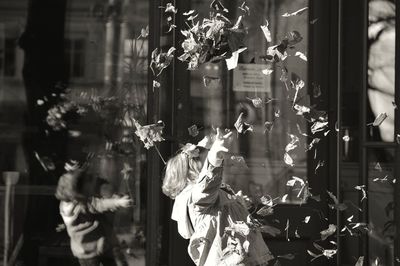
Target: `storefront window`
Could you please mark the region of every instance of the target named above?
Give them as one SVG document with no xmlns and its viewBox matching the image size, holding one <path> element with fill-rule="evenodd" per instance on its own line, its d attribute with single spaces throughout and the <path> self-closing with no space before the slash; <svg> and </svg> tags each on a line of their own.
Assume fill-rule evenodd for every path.
<svg viewBox="0 0 400 266">
<path fill-rule="evenodd" d="M 140 140 L 132 138 L 134 122 L 144 125 L 147 121 L 147 75 L 148 35 L 142 33 L 148 24 L 149 5 L 147 1 L 32 1 L 3 1 L 0 5 L 0 123 L 1 127 L 0 144 L 0 170 L 3 176 L 1 188 L 2 205 L 1 226 L 5 228 L 0 235 L 5 247 L 1 257 L 6 265 L 76 265 L 77 261 L 71 253 L 70 237 L 60 215 L 59 202 L 54 196 L 60 175 L 73 165 L 89 163 L 85 178 L 93 178 L 94 196 L 110 199 L 117 195 L 127 195 L 133 200 L 133 207 L 101 216 L 101 227 L 108 231 L 103 234 L 113 235 L 113 255 L 120 265 L 145 265 L 146 247 L 146 150 Z"/>
<path fill-rule="evenodd" d="M 307 86 L 311 86 L 307 79 L 308 28 L 310 19 L 307 14 L 286 18 L 282 15 L 291 10 L 295 11 L 308 6 L 307 1 L 256 1 L 246 3 L 251 13 L 242 21 L 248 32 L 245 42 L 246 50 L 240 54 L 238 67 L 231 71 L 227 70 L 225 63 L 215 64 L 207 63 L 198 70 L 191 72 L 190 95 L 191 106 L 190 119 L 191 123 L 206 131 L 221 125 L 234 130 L 234 125 L 241 113 L 244 122 L 250 124 L 253 129 L 241 134 L 236 134 L 230 159 L 225 166 L 225 181 L 231 185 L 256 199 L 264 195 L 269 195 L 273 198 L 278 198 L 286 195 L 281 202 L 290 203 L 302 203 L 301 190 L 301 184 L 289 188 L 286 184 L 293 175 L 307 181 L 307 156 L 314 156 L 311 151 L 307 153 L 307 122 L 292 112 L 294 104 L 287 101 L 294 98 L 293 89 L 289 89 L 290 83 L 303 81 L 305 85 L 296 97 L 296 104 L 308 105 L 310 101 L 307 97 Z M 296 30 L 302 40 L 294 48 L 288 51 L 288 57 L 285 62 L 272 64 L 264 58 L 268 48 Z M 284 162 L 285 147 L 291 139 L 291 135 L 299 140 L 292 155 L 294 159 L 294 168 Z M 208 3 L 198 1 L 193 3 L 193 9 L 199 10 L 201 14 L 206 14 L 209 7 Z M 236 3 L 229 3 L 227 7 L 230 11 L 229 16 L 234 18 L 241 13 Z M 267 41 L 260 26 L 269 24 L 271 32 L 271 40 Z M 287 70 L 288 79 L 287 83 L 281 81 L 282 71 Z M 296 56 L 296 52 L 301 52 L 305 57 Z"/>
</svg>

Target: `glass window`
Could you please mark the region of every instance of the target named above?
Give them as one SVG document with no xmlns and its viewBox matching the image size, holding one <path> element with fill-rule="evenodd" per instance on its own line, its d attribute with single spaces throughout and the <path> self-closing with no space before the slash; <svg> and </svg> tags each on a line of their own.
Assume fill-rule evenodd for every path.
<svg viewBox="0 0 400 266">
<path fill-rule="evenodd" d="M 145 265 L 146 247 L 147 184 L 146 179 L 146 150 L 135 134 L 135 121 L 143 126 L 147 121 L 147 75 L 148 37 L 140 34 L 148 25 L 149 1 L 99 1 L 95 0 L 79 1 L 29 1 L 19 0 L 15 1 L 1 1 L 0 7 L 0 77 L 14 77 L 14 79 L 0 79 L 0 170 L 2 178 L 0 184 L 1 206 L 2 220 L 0 238 L 5 244 L 1 257 L 5 265 L 76 265 L 77 259 L 71 254 L 70 239 L 60 213 L 59 201 L 54 196 L 59 178 L 72 164 L 88 162 L 88 169 L 81 179 L 90 182 L 92 196 L 110 200 L 117 196 L 128 195 L 133 201 L 133 207 L 106 214 L 96 214 L 94 219 L 100 223 L 101 233 L 95 237 L 105 236 L 106 244 L 111 246 L 114 259 L 121 265 Z"/>
<path fill-rule="evenodd" d="M 257 198 L 263 195 L 269 195 L 273 198 L 278 198 L 285 195 L 283 202 L 297 203 L 302 202 L 302 192 L 300 183 L 290 188 L 286 184 L 293 175 L 307 181 L 307 157 L 315 151 L 307 152 L 305 147 L 309 144 L 307 137 L 307 123 L 304 119 L 293 112 L 293 98 L 298 105 L 310 105 L 306 87 L 311 85 L 307 79 L 307 63 L 308 31 L 309 19 L 307 13 L 287 19 L 281 15 L 291 10 L 295 11 L 308 6 L 308 1 L 300 0 L 298 1 L 260 1 L 246 2 L 250 10 L 250 16 L 246 16 L 243 22 L 248 32 L 244 44 L 248 49 L 240 54 L 238 67 L 231 71 L 227 70 L 225 62 L 217 64 L 209 63 L 202 65 L 199 70 L 191 71 L 190 84 L 191 108 L 190 117 L 191 125 L 195 125 L 204 130 L 208 131 L 218 126 L 234 129 L 234 125 L 241 114 L 244 122 L 250 124 L 253 129 L 241 134 L 237 134 L 235 138 L 229 161 L 225 165 L 225 181 L 238 190 Z M 288 58 L 283 62 L 272 64 L 264 59 L 267 49 L 295 31 L 303 39 L 292 49 L 288 49 Z M 294 167 L 287 164 L 284 159 L 286 145 L 292 140 L 291 135 L 296 139 L 295 144 L 296 148 L 290 152 Z M 203 1 L 194 1 L 192 8 L 200 11 L 200 16 L 207 15 L 209 5 Z M 227 2 L 225 7 L 229 9 L 229 18 L 233 19 L 237 17 L 240 11 L 237 7 L 236 2 Z M 272 41 L 268 43 L 260 26 L 269 23 Z M 295 97 L 295 90 L 290 84 L 304 82 L 304 88 L 300 89 Z M 282 70 L 288 70 L 286 83 L 281 81 Z M 303 54 L 303 58 L 296 56 L 296 52 Z M 269 69 L 274 70 L 269 73 Z"/>
</svg>

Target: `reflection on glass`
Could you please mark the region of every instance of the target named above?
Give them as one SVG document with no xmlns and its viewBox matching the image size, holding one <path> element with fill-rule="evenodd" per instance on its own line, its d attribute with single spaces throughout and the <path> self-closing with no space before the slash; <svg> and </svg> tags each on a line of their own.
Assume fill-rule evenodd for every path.
<svg viewBox="0 0 400 266">
<path fill-rule="evenodd" d="M 143 125 L 147 119 L 147 66 L 148 44 L 147 37 L 138 38 L 142 29 L 148 25 L 149 1 L 103 1 L 89 0 L 83 1 L 71 0 L 63 7 L 63 1 L 51 2 L 32 0 L 29 7 L 27 0 L 0 2 L 0 171 L 4 173 L 19 173 L 19 181 L 12 190 L 9 207 L 15 206 L 14 210 L 6 210 L 14 215 L 7 224 L 7 239 L 2 256 L 6 265 L 11 265 L 15 262 L 31 265 L 32 261 L 56 265 L 73 265 L 78 261 L 72 257 L 67 233 L 62 225 L 58 203 L 54 196 L 55 186 L 67 160 L 84 160 L 87 154 L 94 154 L 88 172 L 95 179 L 93 187 L 97 196 L 107 198 L 117 194 L 128 195 L 134 200 L 134 207 L 123 211 L 105 215 L 103 223 L 118 240 L 118 265 L 145 265 L 145 233 L 146 215 L 145 150 L 139 140 L 133 139 L 132 122 L 126 117 L 133 117 Z M 66 119 L 67 131 L 56 129 L 62 121 L 49 119 L 48 109 L 57 110 L 60 106 L 65 107 L 72 104 L 79 106 L 79 118 Z M 2 198 L 8 187 L 5 179 L 0 181 L 0 193 Z M 2 229 L 0 239 L 4 237 Z M 60 118 L 56 111 L 55 118 Z M 64 35 L 56 36 L 64 31 Z"/>
<path fill-rule="evenodd" d="M 373 126 L 368 126 L 368 135 L 370 140 L 381 140 L 385 142 L 393 142 L 394 138 L 394 112 L 396 105 L 394 101 L 395 83 L 395 19 L 396 7 L 394 1 L 384 0 L 369 0 L 369 22 L 368 33 L 369 43 L 368 66 L 368 96 L 369 108 L 372 112 L 368 122 L 373 122 L 375 117 L 383 114 L 387 115 L 386 119 L 379 125 L 378 129 Z"/>
<path fill-rule="evenodd" d="M 372 149 L 368 151 L 368 200 L 369 223 L 372 231 L 369 234 L 369 255 L 370 261 L 378 260 L 380 265 L 394 265 L 394 241 L 395 235 L 394 212 L 394 185 L 396 181 L 394 175 L 394 166 L 395 158 L 393 149 L 385 149 Z"/>
<path fill-rule="evenodd" d="M 252 14 L 244 19 L 244 23 L 248 30 L 248 34 L 245 40 L 246 50 L 240 54 L 238 67 L 232 71 L 227 71 L 225 63 L 217 64 L 207 64 L 198 70 L 191 72 L 191 122 L 207 130 L 219 126 L 232 128 L 241 113 L 244 122 L 252 125 L 253 131 L 239 134 L 235 138 L 229 159 L 226 163 L 224 174 L 225 181 L 235 188 L 255 198 L 265 195 L 269 195 L 273 198 L 278 198 L 287 194 L 283 202 L 302 202 L 301 196 L 303 192 L 299 183 L 292 187 L 286 185 L 287 181 L 295 176 L 307 181 L 307 153 L 304 148 L 307 144 L 307 138 L 300 133 L 307 133 L 306 121 L 293 113 L 291 104 L 287 101 L 288 93 L 284 84 L 280 80 L 282 66 L 287 67 L 289 80 L 294 80 L 298 77 L 305 82 L 307 88 L 307 62 L 294 55 L 297 50 L 307 55 L 308 17 L 306 13 L 286 20 L 281 16 L 289 10 L 297 10 L 307 5 L 307 0 L 297 1 L 260 1 L 246 2 Z M 291 55 L 286 59 L 284 65 L 278 64 L 271 67 L 261 57 L 266 54 L 267 48 L 280 41 L 289 32 L 295 30 L 301 34 L 303 41 L 297 44 L 295 50 L 287 52 Z M 295 167 L 289 167 L 284 161 L 285 146 L 291 141 L 290 133 L 299 137 L 298 147 L 294 151 L 292 155 L 295 162 Z M 264 25 L 266 20 L 272 25 L 272 42 L 268 44 L 259 25 Z M 200 10 L 200 14 L 207 14 L 208 5 L 197 0 L 193 9 Z M 299 96 L 299 104 L 309 105 L 306 88 Z M 227 7 L 230 11 L 230 16 L 235 18 L 236 4 L 226 2 Z M 263 74 L 262 70 L 267 68 L 276 69 L 273 73 Z"/>
</svg>

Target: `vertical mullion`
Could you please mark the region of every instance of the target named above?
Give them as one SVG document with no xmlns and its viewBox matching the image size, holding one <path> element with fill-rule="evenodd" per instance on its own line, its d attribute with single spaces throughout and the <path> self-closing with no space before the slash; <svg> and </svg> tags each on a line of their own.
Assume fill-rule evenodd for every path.
<svg viewBox="0 0 400 266">
<path fill-rule="evenodd" d="M 159 179 L 160 167 L 160 162 L 154 149 L 150 149 L 147 154 L 147 201 L 146 232 L 146 265 L 153 266 L 157 265 L 158 252 L 156 243 L 158 243 L 159 211 L 159 191 L 160 183 Z M 151 63 L 151 51 L 160 46 L 160 5 L 159 0 L 151 0 L 149 3 L 149 45 L 148 62 Z M 155 122 L 160 113 L 159 102 L 159 90 L 153 90 L 153 73 L 148 70 L 147 99 L 147 122 L 151 123 Z"/>
<path fill-rule="evenodd" d="M 362 14 L 362 34 L 363 38 L 362 47 L 362 65 L 361 63 L 362 70 L 361 93 L 360 116 L 360 120 L 359 129 L 361 138 L 360 141 L 360 148 L 359 169 L 359 181 L 361 185 L 365 185 L 366 192 L 369 189 L 368 184 L 368 167 L 367 148 L 365 144 L 367 141 L 367 132 L 365 127 L 367 123 L 367 99 L 368 59 L 368 14 L 369 0 L 363 0 L 359 2 L 363 5 L 361 6 Z M 364 258 L 365 264 L 369 266 L 369 241 L 368 234 L 364 234 L 361 238 L 360 246 L 360 250 Z M 362 221 L 368 224 L 369 220 L 369 209 L 368 199 L 362 200 L 362 210 L 361 214 Z M 359 195 L 361 201 L 361 194 L 360 196 Z"/>
<path fill-rule="evenodd" d="M 341 144 L 342 144 L 341 137 L 342 111 L 341 113 L 342 103 L 342 77 L 341 73 L 342 69 L 342 25 L 343 19 L 342 0 L 338 0 L 338 14 L 337 37 L 337 115 L 336 113 L 339 131 L 336 136 L 337 136 L 336 143 L 336 195 L 340 203 L 342 201 L 341 192 L 340 181 L 342 153 Z M 341 215 L 339 209 L 336 212 L 336 225 L 341 228 L 340 224 L 341 220 Z M 337 247 L 339 251 L 341 247 L 340 234 L 338 229 L 338 231 L 336 235 Z M 339 254 L 336 261 L 336 265 L 341 266 L 341 258 Z"/>
<path fill-rule="evenodd" d="M 395 0 L 396 9 L 395 32 L 395 102 L 398 106 L 400 102 L 400 11 L 397 9 L 400 8 L 400 0 Z M 400 258 L 400 182 L 396 182 L 395 189 L 394 200 L 395 204 L 394 217 L 396 228 L 394 255 L 395 258 Z M 400 175 L 400 146 L 397 142 L 396 151 L 394 175 L 397 179 Z M 397 134 L 400 134 L 400 120 L 399 122 L 400 114 L 400 109 L 396 107 L 395 112 L 395 140 Z M 399 262 L 395 259 L 395 265 L 399 265 Z"/>
</svg>

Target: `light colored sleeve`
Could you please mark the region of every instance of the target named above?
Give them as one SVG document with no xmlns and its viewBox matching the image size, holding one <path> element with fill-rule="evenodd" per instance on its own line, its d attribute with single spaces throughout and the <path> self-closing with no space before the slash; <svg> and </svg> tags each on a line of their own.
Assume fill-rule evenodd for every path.
<svg viewBox="0 0 400 266">
<path fill-rule="evenodd" d="M 196 183 L 192 193 L 192 198 L 193 202 L 196 206 L 197 210 L 201 211 L 206 209 L 215 205 L 218 200 L 219 195 L 219 191 L 222 181 L 222 176 L 223 170 L 222 163 L 222 159 L 212 157 L 208 156 L 204 163 L 203 168 Z"/>
<path fill-rule="evenodd" d="M 123 207 L 119 204 L 119 201 L 120 197 L 105 198 L 101 198 L 93 197 L 88 203 L 88 208 L 90 212 L 95 213 L 101 213 L 109 211 L 113 212 Z"/>
</svg>

